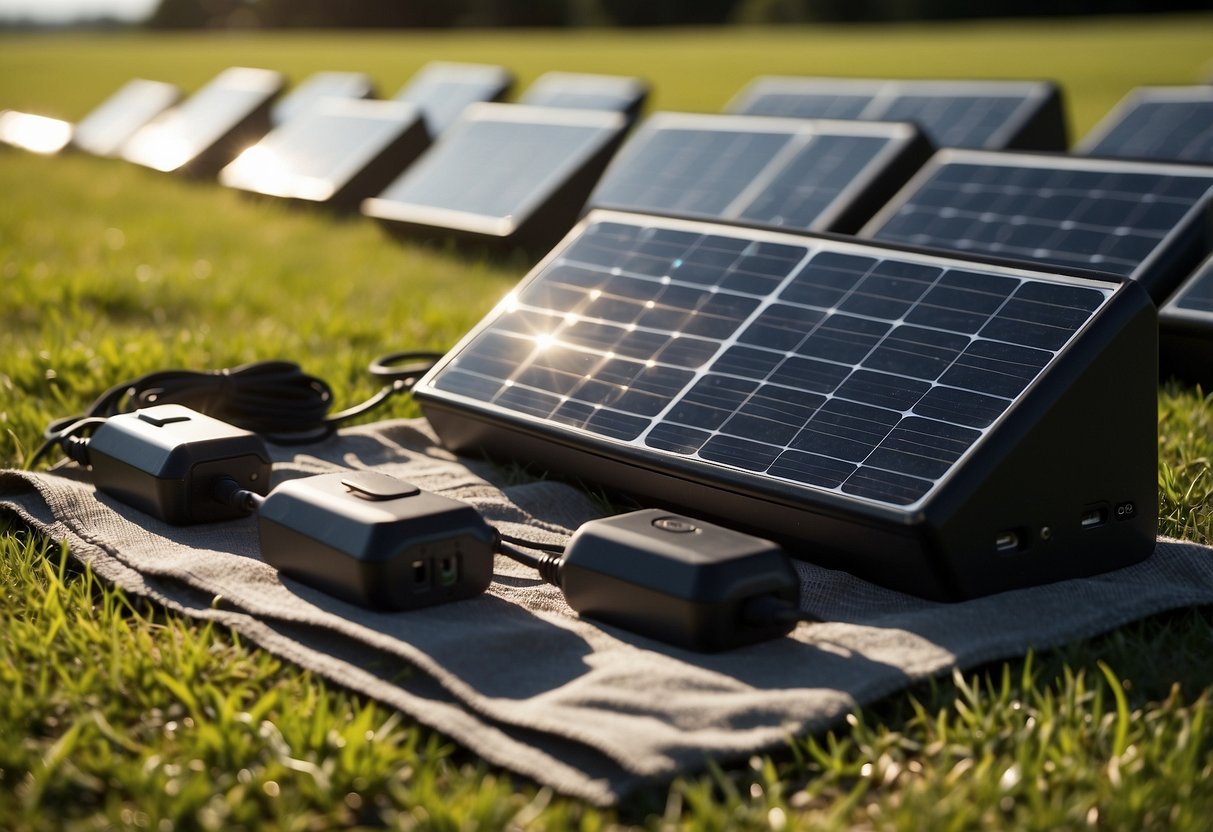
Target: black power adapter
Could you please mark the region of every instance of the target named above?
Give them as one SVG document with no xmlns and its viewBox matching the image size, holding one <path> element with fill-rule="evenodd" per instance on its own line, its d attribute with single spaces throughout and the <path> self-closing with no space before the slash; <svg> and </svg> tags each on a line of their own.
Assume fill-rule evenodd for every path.
<svg viewBox="0 0 1213 832">
<path fill-rule="evenodd" d="M 581 615 L 693 650 L 714 652 L 786 635 L 803 616 L 798 612 L 799 580 L 785 552 L 772 542 L 706 522 L 659 510 L 648 509 L 588 522 L 578 529 L 559 564 L 559 584 L 569 605 Z"/>
<path fill-rule="evenodd" d="M 471 505 L 420 489 L 395 477 L 370 471 L 350 471 L 287 481 L 277 486 L 261 504 L 257 517 L 263 560 L 290 576 L 337 597 L 366 607 L 391 610 L 408 610 L 471 597 L 485 592 L 491 580 L 496 535 Z"/>
<path fill-rule="evenodd" d="M 231 519 L 249 514 L 249 508 L 217 499 L 213 488 L 220 479 L 232 480 L 240 487 L 256 494 L 265 494 L 270 487 L 271 463 L 264 443 L 259 436 L 179 405 L 165 404 L 109 417 L 88 440 L 76 439 L 65 449 L 73 459 L 89 465 L 96 489 L 175 526 Z"/>
</svg>

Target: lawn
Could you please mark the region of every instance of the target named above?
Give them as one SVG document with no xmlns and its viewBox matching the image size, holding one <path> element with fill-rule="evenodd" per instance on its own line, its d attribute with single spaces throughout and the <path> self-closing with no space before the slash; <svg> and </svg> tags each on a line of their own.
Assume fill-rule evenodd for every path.
<svg viewBox="0 0 1213 832">
<path fill-rule="evenodd" d="M 476 759 L 440 736 L 242 642 L 229 632 L 173 615 L 101 584 L 57 548 L 8 524 L 0 541 L 0 829 L 309 828 L 348 826 L 459 829 L 673 826 L 696 828 L 1207 828 L 1213 799 L 1213 614 L 1201 609 L 1159 616 L 1091 641 L 924 685 L 854 714 L 829 735 L 795 739 L 777 753 L 652 788 L 608 812 L 567 800 Z M 368 222 L 244 199 L 211 183 L 187 182 L 115 162 L 75 156 L 43 159 L 0 148 L 0 467 L 21 467 L 50 419 L 77 411 L 110 384 L 157 368 L 218 368 L 271 357 L 293 360 L 335 385 L 343 407 L 375 391 L 364 365 L 385 350 L 447 348 L 526 272 L 522 257 L 479 258 L 441 246 L 401 245 Z M 367 71 L 389 95 L 427 60 L 500 62 L 514 69 L 522 86 L 547 69 L 644 74 L 654 84 L 653 108 L 716 111 L 753 75 L 764 73 L 937 77 L 1051 77 L 1063 84 L 1073 137 L 1079 137 L 1135 84 L 1201 82 L 1213 74 L 1213 17 L 1195 17 L 971 25 L 668 32 L 22 36 L 0 37 L 0 106 L 77 119 L 131 76 L 152 77 L 194 89 L 228 64 L 275 67 L 295 80 L 325 68 Z M 1159 390 L 1161 532 L 1213 543 L 1213 398 L 1170 383 Z M 415 415 L 403 398 L 379 416 Z"/>
</svg>

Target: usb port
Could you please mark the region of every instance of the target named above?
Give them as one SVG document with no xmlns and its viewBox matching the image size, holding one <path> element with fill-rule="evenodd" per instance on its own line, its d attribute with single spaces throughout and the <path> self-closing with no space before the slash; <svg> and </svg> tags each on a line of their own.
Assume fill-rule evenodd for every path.
<svg viewBox="0 0 1213 832">
<path fill-rule="evenodd" d="M 439 559 L 438 572 L 438 581 L 441 586 L 452 586 L 458 581 L 458 563 L 455 557 L 451 556 L 445 556 Z"/>
<path fill-rule="evenodd" d="M 1087 509 L 1082 515 L 1080 523 L 1082 529 L 1089 529 L 1104 525 L 1107 520 L 1107 512 L 1102 508 Z"/>
<path fill-rule="evenodd" d="M 1014 531 L 1005 531 L 1000 533 L 996 536 L 995 543 L 996 551 L 1001 552 L 1009 552 L 1019 550 L 1020 542 L 1020 538 L 1018 533 Z"/>
<path fill-rule="evenodd" d="M 423 589 L 428 587 L 429 579 L 429 564 L 427 560 L 419 559 L 412 562 L 411 566 L 412 574 L 412 582 L 415 589 Z"/>
</svg>

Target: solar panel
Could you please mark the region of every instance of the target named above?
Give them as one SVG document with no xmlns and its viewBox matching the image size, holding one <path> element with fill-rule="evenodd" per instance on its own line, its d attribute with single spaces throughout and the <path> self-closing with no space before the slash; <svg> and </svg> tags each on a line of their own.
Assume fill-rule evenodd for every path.
<svg viewBox="0 0 1213 832">
<path fill-rule="evenodd" d="M 794 554 L 930 597 L 964 597 L 1114 568 L 1144 557 L 1154 547 L 1156 492 L 1156 313 L 1140 286 L 987 265 L 874 245 L 595 210 L 413 390 L 427 417 L 449 449 L 529 462 L 788 542 Z"/>
<path fill-rule="evenodd" d="M 1160 303 L 1210 248 L 1210 201 L 1213 196 L 1213 168 L 1045 155 L 942 150 L 858 234 L 867 239 L 983 254 L 1062 267 L 1090 269 L 1136 280 Z"/>
<path fill-rule="evenodd" d="M 276 102 L 271 109 L 271 123 L 276 126 L 284 124 L 294 118 L 317 102 L 326 98 L 368 99 L 374 97 L 375 89 L 372 79 L 364 73 L 327 71 L 314 73 Z"/>
<path fill-rule="evenodd" d="M 386 223 L 390 228 L 431 236 L 437 232 L 472 238 L 480 242 L 546 249 L 572 226 L 589 193 L 621 139 L 627 122 L 619 113 L 484 103 L 469 106 L 461 120 L 378 197 L 364 201 L 362 212 Z"/>
<path fill-rule="evenodd" d="M 24 150 L 42 155 L 52 155 L 59 152 L 69 143 L 72 133 L 72 124 L 66 121 L 41 115 L 9 110 L 0 111 L 0 142 Z"/>
<path fill-rule="evenodd" d="M 648 118 L 626 142 L 589 199 L 589 206 L 674 216 L 722 220 L 763 227 L 852 233 L 876 212 L 930 156 L 930 146 L 913 125 L 902 123 L 785 119 L 744 116 L 658 113 Z"/>
<path fill-rule="evenodd" d="M 1213 163 L 1213 86 L 1178 86 L 1174 87 L 1143 87 L 1131 92 L 1088 134 L 1075 150 L 1079 153 L 1094 156 L 1188 162 L 1207 164 Z"/>
<path fill-rule="evenodd" d="M 1170 375 L 1203 385 L 1206 391 L 1213 390 L 1213 256 L 1209 256 L 1160 309 L 1160 362 L 1163 376 Z"/>
<path fill-rule="evenodd" d="M 393 98 L 418 105 L 422 110 L 432 137 L 437 137 L 454 124 L 466 107 L 474 103 L 498 101 L 504 97 L 513 84 L 513 76 L 506 68 L 495 65 L 471 64 L 443 62 L 429 62 Z"/>
<path fill-rule="evenodd" d="M 1033 81 L 936 81 L 764 76 L 755 79 L 727 104 L 726 111 L 739 114 L 807 118 L 860 119 L 886 121 L 914 121 L 936 146 L 987 149 L 1065 150 L 1068 144 L 1059 88 L 1052 83 Z"/>
<path fill-rule="evenodd" d="M 181 96 L 181 90 L 173 84 L 143 79 L 132 79 L 76 124 L 72 137 L 72 145 L 96 156 L 116 157 L 124 144 L 135 132 L 177 102 Z"/>
<path fill-rule="evenodd" d="M 318 102 L 268 134 L 221 171 L 220 180 L 224 185 L 271 196 L 325 203 L 341 209 L 356 209 L 362 199 L 377 194 L 429 146 L 429 137 L 418 107 L 404 102 L 331 98 Z"/>
<path fill-rule="evenodd" d="M 525 91 L 518 103 L 535 106 L 604 110 L 622 113 L 631 121 L 635 120 L 649 93 L 649 85 L 642 79 L 634 77 L 578 73 L 548 72 L 538 77 Z"/>
<path fill-rule="evenodd" d="M 180 172 L 196 176 L 214 176 L 243 149 L 257 140 L 269 130 L 269 110 L 272 100 L 283 87 L 284 79 L 281 74 L 270 70 L 234 67 L 223 71 L 182 103 L 166 111 L 138 130 L 122 148 L 121 155 L 126 160 L 164 172 Z"/>
</svg>

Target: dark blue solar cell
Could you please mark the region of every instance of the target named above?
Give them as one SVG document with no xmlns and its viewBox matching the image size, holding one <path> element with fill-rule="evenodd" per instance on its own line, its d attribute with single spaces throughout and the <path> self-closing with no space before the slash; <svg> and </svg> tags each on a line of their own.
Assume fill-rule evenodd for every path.
<svg viewBox="0 0 1213 832">
<path fill-rule="evenodd" d="M 831 93 L 798 93 L 782 94 L 771 92 L 752 98 L 739 112 L 750 115 L 809 118 L 860 119 L 871 102 L 871 95 L 851 95 Z"/>
<path fill-rule="evenodd" d="M 970 343 L 970 339 L 964 335 L 906 325 L 893 328 L 880 344 L 863 363 L 866 368 L 922 379 L 937 379 Z"/>
<path fill-rule="evenodd" d="M 942 383 L 981 393 L 1008 398 L 1016 396 L 1036 377 L 1053 354 L 1044 351 L 992 341 L 979 340 L 973 342 L 940 379 Z"/>
<path fill-rule="evenodd" d="M 802 431 L 791 444 L 792 448 L 854 462 L 862 462 L 889 433 L 901 419 L 901 414 L 894 411 L 851 402 L 835 398 L 831 399 L 814 414 Z"/>
<path fill-rule="evenodd" d="M 920 415 L 978 428 L 987 427 L 1007 409 L 1007 400 L 967 390 L 938 386 L 930 389 L 913 408 L 914 412 Z"/>
<path fill-rule="evenodd" d="M 738 375 L 746 378 L 765 379 L 768 375 L 786 357 L 780 352 L 737 345 L 727 349 L 712 365 L 712 372 Z"/>
<path fill-rule="evenodd" d="M 739 342 L 785 351 L 793 349 L 805 339 L 807 335 L 824 316 L 824 312 L 804 306 L 784 304 L 772 304 L 764 309 L 759 315 L 739 337 Z"/>
<path fill-rule="evenodd" d="M 910 417 L 902 420 L 873 453 L 866 460 L 867 465 L 930 479 L 937 479 L 943 476 L 959 458 L 981 435 L 979 431 L 936 420 Z"/>
<path fill-rule="evenodd" d="M 877 262 L 870 258 L 826 252 L 812 258 L 809 263 L 783 291 L 780 295 L 781 300 L 832 309 Z"/>
<path fill-rule="evenodd" d="M 853 291 L 838 307 L 842 311 L 893 320 L 902 317 L 909 309 L 927 290 L 940 273 L 940 269 L 911 264 L 891 262 L 886 261 L 877 265 L 858 283 Z"/>
<path fill-rule="evenodd" d="M 614 439 L 625 440 L 635 439 L 650 424 L 648 419 L 604 408 L 594 412 L 585 423 L 586 429 Z"/>
<path fill-rule="evenodd" d="M 811 356 L 850 365 L 856 364 L 863 360 L 890 329 L 890 324 L 874 320 L 836 313 L 825 319 L 800 345 L 796 351 L 799 355 Z"/>
<path fill-rule="evenodd" d="M 979 273 L 950 270 L 927 292 L 906 317 L 907 322 L 933 328 L 969 333 L 976 333 L 1002 304 L 1018 284 L 1014 279 Z"/>
<path fill-rule="evenodd" d="M 793 450 L 785 450 L 767 470 L 771 475 L 794 481 L 830 489 L 836 488 L 857 469 L 854 464 L 826 456 Z"/>
<path fill-rule="evenodd" d="M 716 430 L 732 415 L 758 386 L 757 382 L 720 375 L 707 375 L 695 384 L 669 412 L 667 417 L 669 421 L 707 430 Z"/>
<path fill-rule="evenodd" d="M 924 497 L 933 485 L 932 481 L 879 469 L 867 467 L 860 467 L 843 483 L 842 490 L 846 493 L 881 502 L 897 505 L 908 505 Z"/>
<path fill-rule="evenodd" d="M 702 458 L 751 471 L 764 471 L 777 457 L 781 451 L 780 447 L 732 436 L 718 434 L 710 439 L 698 452 Z"/>
<path fill-rule="evenodd" d="M 659 423 L 652 428 L 646 438 L 645 443 L 650 447 L 683 455 L 693 455 L 712 436 L 710 432 L 687 427 L 683 425 L 667 423 Z"/>
<path fill-rule="evenodd" d="M 928 382 L 867 370 L 856 370 L 836 392 L 839 397 L 895 410 L 906 411 L 918 403 L 931 387 Z"/>
</svg>

